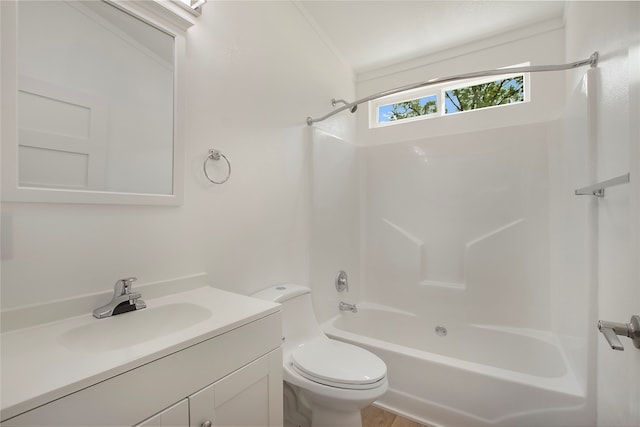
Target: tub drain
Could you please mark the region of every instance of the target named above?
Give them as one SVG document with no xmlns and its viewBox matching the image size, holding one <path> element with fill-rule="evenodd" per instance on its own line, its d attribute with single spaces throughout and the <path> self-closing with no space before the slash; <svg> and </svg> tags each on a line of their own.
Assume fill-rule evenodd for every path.
<svg viewBox="0 0 640 427">
<path fill-rule="evenodd" d="M 447 329 L 443 326 L 436 326 L 435 329 L 435 333 L 439 336 L 446 336 L 447 334 Z"/>
</svg>

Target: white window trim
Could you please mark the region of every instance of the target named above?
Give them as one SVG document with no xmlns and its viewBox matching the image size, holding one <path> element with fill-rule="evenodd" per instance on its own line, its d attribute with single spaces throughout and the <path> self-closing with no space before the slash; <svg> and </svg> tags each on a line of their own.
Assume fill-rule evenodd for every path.
<svg viewBox="0 0 640 427">
<path fill-rule="evenodd" d="M 463 80 L 453 83 L 447 83 L 414 89 L 395 94 L 369 101 L 369 128 L 378 128 L 446 116 L 472 112 L 482 110 L 504 107 L 529 102 L 531 89 L 530 82 L 530 73 L 504 73 L 506 74 Z M 523 91 L 524 98 L 521 102 L 505 104 L 481 108 L 479 109 L 445 114 L 445 92 L 451 90 L 492 82 L 518 76 L 523 76 Z M 379 111 L 380 107 L 402 102 L 429 97 L 436 96 L 437 101 L 438 111 L 431 114 L 399 120 L 379 123 Z M 505 67 L 505 69 L 517 67 L 529 66 L 530 62 Z"/>
</svg>

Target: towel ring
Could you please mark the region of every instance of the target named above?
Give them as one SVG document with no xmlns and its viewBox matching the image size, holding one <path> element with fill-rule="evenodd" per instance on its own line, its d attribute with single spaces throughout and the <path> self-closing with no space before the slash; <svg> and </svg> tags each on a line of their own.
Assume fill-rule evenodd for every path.
<svg viewBox="0 0 640 427">
<path fill-rule="evenodd" d="M 203 170 L 206 177 L 209 181 L 215 184 L 222 184 L 226 182 L 229 178 L 231 174 L 231 165 L 227 157 L 218 150 L 214 149 L 210 149 L 209 154 L 205 160 L 203 166 Z M 210 159 L 218 161 L 221 157 L 225 160 L 228 166 L 228 172 L 226 177 L 221 181 L 216 181 L 212 179 L 209 175 L 207 171 L 207 164 Z"/>
</svg>

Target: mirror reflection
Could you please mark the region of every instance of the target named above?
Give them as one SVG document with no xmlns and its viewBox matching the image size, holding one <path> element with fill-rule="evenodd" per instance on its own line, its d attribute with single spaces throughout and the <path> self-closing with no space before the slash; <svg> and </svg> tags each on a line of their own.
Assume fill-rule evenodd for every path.
<svg viewBox="0 0 640 427">
<path fill-rule="evenodd" d="M 58 188 L 132 193 L 172 194 L 174 119 L 174 40 L 172 36 L 103 1 L 28 1 L 18 3 L 18 178 L 20 187 Z"/>
</svg>

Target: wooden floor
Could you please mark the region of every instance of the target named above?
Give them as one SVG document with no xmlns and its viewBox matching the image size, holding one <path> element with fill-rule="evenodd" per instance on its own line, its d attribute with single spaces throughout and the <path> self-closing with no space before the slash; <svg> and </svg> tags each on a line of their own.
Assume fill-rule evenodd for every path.
<svg viewBox="0 0 640 427">
<path fill-rule="evenodd" d="M 374 406 L 370 406 L 362 410 L 362 427 L 429 427 L 383 410 Z"/>
</svg>

